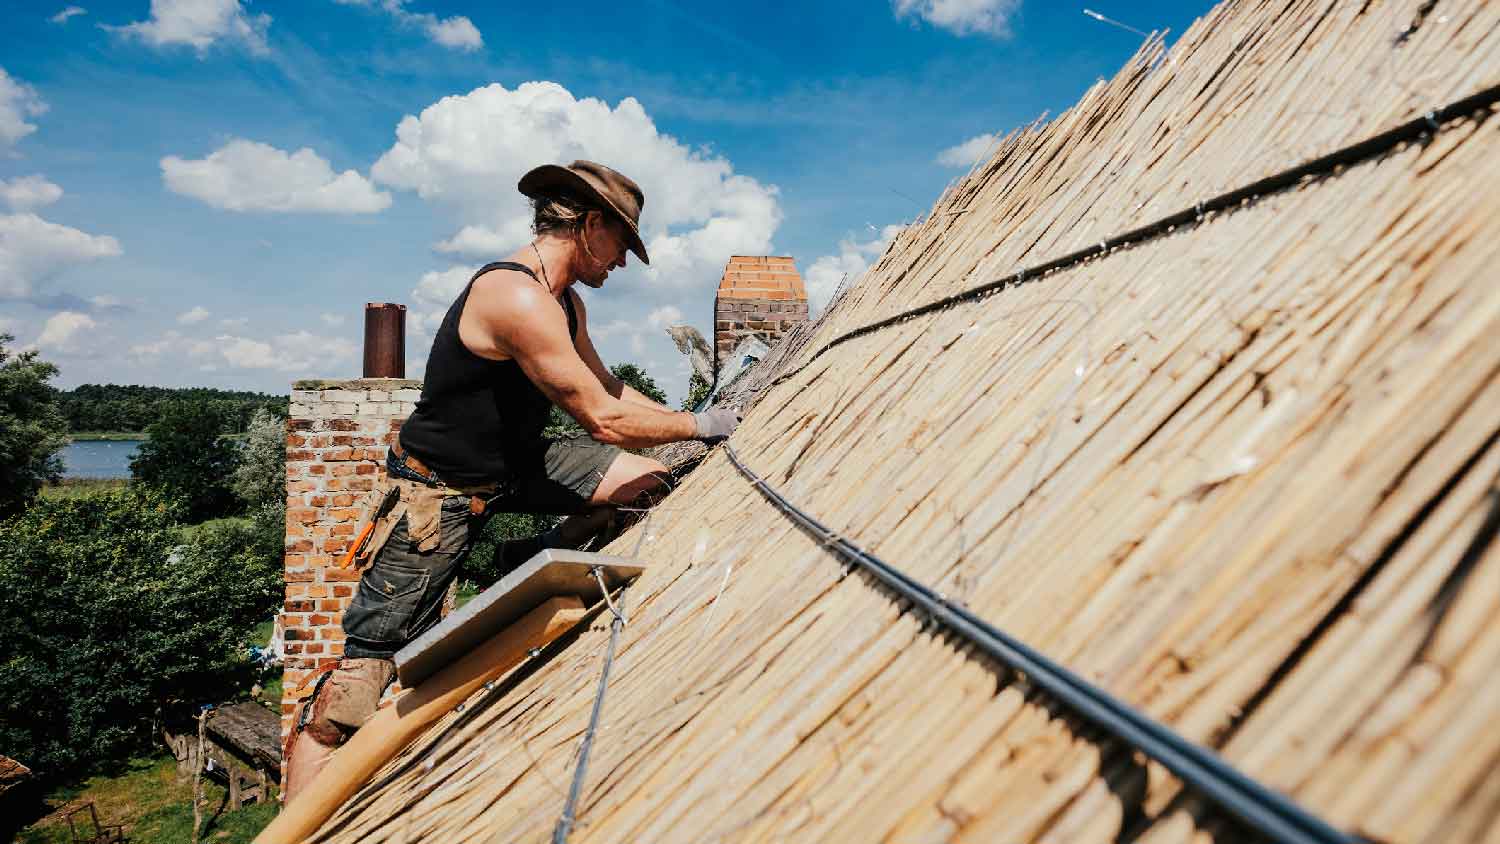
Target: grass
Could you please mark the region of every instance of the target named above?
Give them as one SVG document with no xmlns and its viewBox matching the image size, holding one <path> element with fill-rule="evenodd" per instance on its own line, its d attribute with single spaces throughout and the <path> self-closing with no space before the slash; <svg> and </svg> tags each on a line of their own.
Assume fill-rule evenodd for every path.
<svg viewBox="0 0 1500 844">
<path fill-rule="evenodd" d="M 470 581 L 461 581 L 455 597 L 454 610 L 463 606 L 482 591 L 476 584 Z"/>
<path fill-rule="evenodd" d="M 40 491 L 41 496 L 50 499 L 67 499 L 85 497 L 97 493 L 124 490 L 129 484 L 129 479 L 77 478 L 65 478 L 56 483 L 45 484 Z"/>
<path fill-rule="evenodd" d="M 145 440 L 149 436 L 143 432 L 99 431 L 84 431 L 82 432 L 71 432 L 68 436 L 73 441 L 120 441 Z"/>
<path fill-rule="evenodd" d="M 192 777 L 178 778 L 174 759 L 164 755 L 131 760 L 120 775 L 92 777 L 78 785 L 59 789 L 46 799 L 53 812 L 19 833 L 17 844 L 71 844 L 69 825 L 61 810 L 93 801 L 102 824 L 125 824 L 127 839 L 135 844 L 178 844 L 192 840 Z M 235 811 L 227 810 L 227 790 L 209 777 L 204 779 L 204 789 L 202 841 L 234 844 L 251 841 L 278 811 L 274 801 L 251 805 Z"/>
<path fill-rule="evenodd" d="M 199 532 L 213 527 L 236 526 L 247 528 L 252 525 L 253 521 L 249 516 L 231 516 L 215 519 L 210 519 L 199 523 L 183 525 L 176 529 L 182 542 L 191 542 Z"/>
</svg>

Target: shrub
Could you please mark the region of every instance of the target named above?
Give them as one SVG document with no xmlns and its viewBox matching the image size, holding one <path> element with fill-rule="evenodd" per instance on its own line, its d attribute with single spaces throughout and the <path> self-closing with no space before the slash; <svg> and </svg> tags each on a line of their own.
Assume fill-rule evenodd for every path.
<svg viewBox="0 0 1500 844">
<path fill-rule="evenodd" d="M 489 519 L 481 536 L 477 538 L 464 565 L 464 577 L 478 584 L 488 586 L 506 573 L 498 558 L 503 543 L 512 540 L 529 538 L 547 531 L 560 521 L 558 517 L 520 513 L 497 513 Z"/>
<path fill-rule="evenodd" d="M 280 600 L 280 566 L 251 550 L 249 530 L 231 525 L 204 527 L 190 544 L 178 545 L 176 505 L 158 496 L 127 491 L 66 500 L 40 499 L 21 515 L 0 523 L 0 696 L 0 747 L 50 780 L 99 764 L 119 760 L 152 743 L 152 725 L 168 710 L 201 702 L 219 702 L 233 694 L 247 668 L 243 646 L 252 627 Z"/>
<path fill-rule="evenodd" d="M 228 420 L 222 409 L 208 402 L 185 402 L 162 405 L 160 417 L 146 428 L 149 439 L 141 444 L 130 465 L 133 478 L 142 485 L 156 489 L 183 502 L 189 519 L 196 522 L 221 516 L 232 511 L 235 500 L 230 488 L 230 478 L 239 461 L 234 442 L 220 436 L 228 431 Z"/>
<path fill-rule="evenodd" d="M 681 405 L 681 410 L 692 411 L 709 395 L 712 385 L 695 371 L 690 376 L 688 387 L 688 392 Z"/>
</svg>

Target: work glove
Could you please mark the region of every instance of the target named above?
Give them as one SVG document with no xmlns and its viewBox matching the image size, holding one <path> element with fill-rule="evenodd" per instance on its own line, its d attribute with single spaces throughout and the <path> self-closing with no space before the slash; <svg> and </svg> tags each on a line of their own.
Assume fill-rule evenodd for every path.
<svg viewBox="0 0 1500 844">
<path fill-rule="evenodd" d="M 731 408 L 714 407 L 706 411 L 693 413 L 697 429 L 696 438 L 709 444 L 714 444 L 728 438 L 738 426 L 741 420 L 740 414 Z"/>
</svg>

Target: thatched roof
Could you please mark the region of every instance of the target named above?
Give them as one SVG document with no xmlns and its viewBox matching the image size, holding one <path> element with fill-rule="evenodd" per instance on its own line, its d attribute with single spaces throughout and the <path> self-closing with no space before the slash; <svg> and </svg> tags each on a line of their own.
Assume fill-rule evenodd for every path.
<svg viewBox="0 0 1500 844">
<path fill-rule="evenodd" d="M 756 472 L 837 531 L 1295 800 L 1336 827 L 1391 842 L 1494 840 L 1500 796 L 1500 546 L 1493 541 L 1500 504 L 1500 120 L 1455 117 L 1428 139 L 1381 152 L 1107 254 L 830 345 L 850 330 L 1048 261 L 1384 131 L 1500 82 L 1500 3 L 1224 3 L 1166 51 L 1153 39 L 1124 70 L 1053 121 L 1015 132 L 904 233 L 792 354 L 774 355 L 734 447 Z M 1244 835 L 1220 810 L 1144 759 L 853 575 L 749 486 L 717 451 L 614 550 L 640 549 L 653 567 L 634 588 L 573 841 L 1185 841 Z M 545 841 L 561 808 L 596 688 L 607 631 L 598 626 L 539 669 L 437 726 L 325 826 L 319 841 Z"/>
</svg>

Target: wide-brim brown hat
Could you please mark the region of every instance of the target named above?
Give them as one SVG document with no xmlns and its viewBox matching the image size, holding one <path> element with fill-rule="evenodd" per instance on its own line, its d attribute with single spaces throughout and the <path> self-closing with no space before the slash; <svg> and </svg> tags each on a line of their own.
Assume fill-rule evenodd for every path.
<svg viewBox="0 0 1500 844">
<path fill-rule="evenodd" d="M 642 262 L 649 265 L 649 258 L 639 232 L 639 218 L 644 202 L 643 192 L 635 182 L 612 168 L 591 161 L 577 160 L 567 167 L 550 164 L 538 166 L 521 177 L 517 189 L 525 196 L 534 198 L 555 196 L 559 194 L 570 195 L 614 213 L 617 218 L 625 224 L 628 246 Z"/>
</svg>

